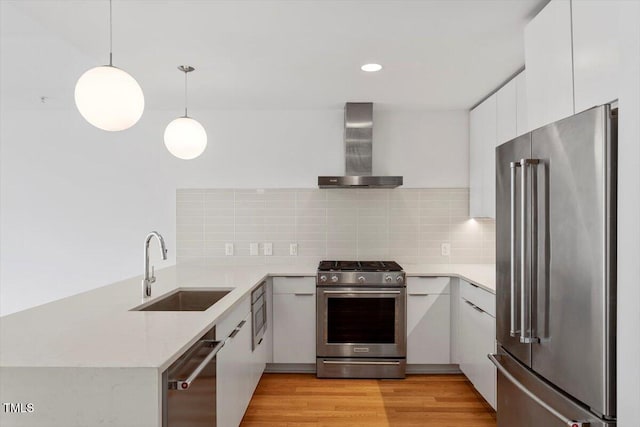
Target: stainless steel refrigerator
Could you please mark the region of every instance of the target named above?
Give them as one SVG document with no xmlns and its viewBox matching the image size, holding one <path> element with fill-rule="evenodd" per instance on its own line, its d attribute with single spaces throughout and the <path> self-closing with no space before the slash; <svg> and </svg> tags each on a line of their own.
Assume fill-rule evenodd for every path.
<svg viewBox="0 0 640 427">
<path fill-rule="evenodd" d="M 498 427 L 613 426 L 616 418 L 616 173 L 617 109 L 602 105 L 538 129 L 499 146 L 496 150 L 496 175 L 497 354 L 488 356 L 497 367 L 497 411 Z"/>
</svg>

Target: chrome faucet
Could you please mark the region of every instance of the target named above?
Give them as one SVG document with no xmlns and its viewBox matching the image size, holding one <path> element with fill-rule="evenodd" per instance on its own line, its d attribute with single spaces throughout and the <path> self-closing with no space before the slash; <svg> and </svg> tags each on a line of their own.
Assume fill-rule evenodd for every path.
<svg viewBox="0 0 640 427">
<path fill-rule="evenodd" d="M 151 267 L 151 275 L 149 269 L 149 247 L 151 239 L 155 236 L 158 240 L 160 247 L 163 261 L 167 259 L 167 251 L 163 237 L 156 231 L 151 231 L 147 236 L 145 241 L 144 252 L 144 277 L 142 281 L 142 286 L 143 298 L 151 296 L 151 283 L 154 283 L 156 280 L 154 273 L 154 266 Z"/>
</svg>

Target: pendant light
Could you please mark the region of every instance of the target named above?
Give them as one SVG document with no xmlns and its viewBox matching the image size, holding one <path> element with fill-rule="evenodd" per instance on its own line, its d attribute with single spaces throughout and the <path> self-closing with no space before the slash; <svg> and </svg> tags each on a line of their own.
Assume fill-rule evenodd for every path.
<svg viewBox="0 0 640 427">
<path fill-rule="evenodd" d="M 194 159 L 202 154 L 206 148 L 207 144 L 207 135 L 203 126 L 197 121 L 188 116 L 187 105 L 187 73 L 194 71 L 194 67 L 184 65 L 177 68 L 185 74 L 185 115 L 175 119 L 167 125 L 164 134 L 164 143 L 169 152 L 176 157 L 186 160 Z"/>
<path fill-rule="evenodd" d="M 78 80 L 75 87 L 75 103 L 80 113 L 89 123 L 98 128 L 108 131 L 119 131 L 127 129 L 136 124 L 141 117 L 144 109 L 144 96 L 141 88 L 135 79 L 122 69 L 113 66 L 112 41 L 112 2 L 109 0 L 109 24 L 110 44 L 109 65 L 99 66 L 86 71 Z"/>
</svg>

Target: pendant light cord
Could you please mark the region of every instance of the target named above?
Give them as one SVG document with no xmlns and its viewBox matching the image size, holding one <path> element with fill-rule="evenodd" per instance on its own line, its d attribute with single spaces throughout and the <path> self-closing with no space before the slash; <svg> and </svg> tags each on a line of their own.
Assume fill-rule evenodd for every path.
<svg viewBox="0 0 640 427">
<path fill-rule="evenodd" d="M 185 76 L 185 117 L 188 117 L 187 112 L 188 100 L 187 81 L 187 71 L 184 72 Z"/>
<path fill-rule="evenodd" d="M 112 0 L 109 0 L 109 40 L 110 46 L 109 61 L 109 65 L 112 66 L 112 59 L 113 55 L 112 50 L 113 43 L 112 38 Z"/>
</svg>

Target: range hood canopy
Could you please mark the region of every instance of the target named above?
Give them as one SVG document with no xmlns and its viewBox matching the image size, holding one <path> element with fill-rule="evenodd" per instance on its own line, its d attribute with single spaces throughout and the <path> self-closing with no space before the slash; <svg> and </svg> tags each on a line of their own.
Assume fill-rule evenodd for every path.
<svg viewBox="0 0 640 427">
<path fill-rule="evenodd" d="M 403 176 L 372 176 L 372 146 L 373 124 L 373 103 L 345 103 L 344 118 L 345 127 L 344 131 L 345 153 L 345 176 L 318 176 L 318 187 L 323 188 L 394 188 L 403 184 Z"/>
</svg>

